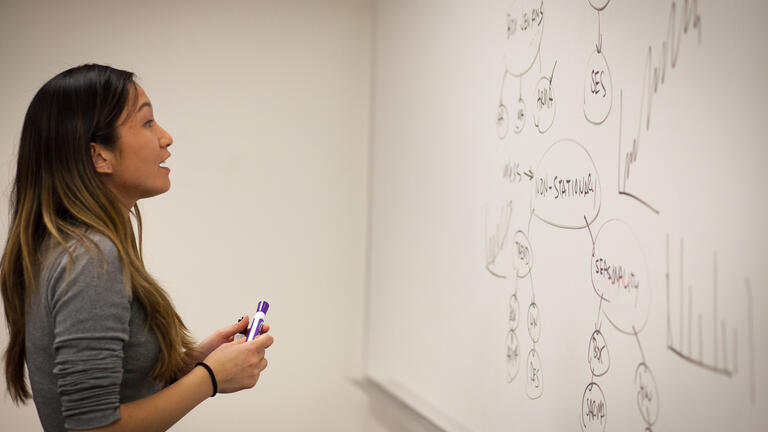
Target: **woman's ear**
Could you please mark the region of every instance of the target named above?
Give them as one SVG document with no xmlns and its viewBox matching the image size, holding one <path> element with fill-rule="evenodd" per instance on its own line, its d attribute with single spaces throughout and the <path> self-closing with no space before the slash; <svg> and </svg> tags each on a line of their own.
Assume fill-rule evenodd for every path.
<svg viewBox="0 0 768 432">
<path fill-rule="evenodd" d="M 90 143 L 92 162 L 93 160 L 94 167 L 98 173 L 107 174 L 111 174 L 113 169 L 112 162 L 113 154 L 108 149 L 101 145 L 96 143 Z"/>
</svg>

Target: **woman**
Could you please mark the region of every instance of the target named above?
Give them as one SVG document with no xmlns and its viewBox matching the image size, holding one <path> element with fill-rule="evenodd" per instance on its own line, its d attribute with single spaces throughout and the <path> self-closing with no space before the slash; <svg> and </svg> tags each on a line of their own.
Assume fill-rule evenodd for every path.
<svg viewBox="0 0 768 432">
<path fill-rule="evenodd" d="M 141 252 L 141 217 L 136 201 L 166 192 L 170 188 L 169 169 L 162 165 L 170 155 L 171 136 L 154 121 L 151 103 L 130 72 L 92 63 L 64 71 L 45 84 L 35 95 L 26 114 L 21 135 L 16 175 L 11 198 L 12 219 L 0 267 L 0 286 L 10 338 L 4 357 L 7 388 L 15 403 L 24 403 L 31 395 L 23 374 L 26 361 L 33 398 L 43 427 L 48 431 L 75 430 L 131 431 L 166 430 L 211 394 L 233 392 L 254 386 L 266 366 L 265 351 L 274 341 L 268 334 L 249 342 L 233 341 L 234 335 L 245 330 L 248 318 L 218 331 L 196 346 L 167 295 L 145 269 Z M 129 216 L 136 218 L 138 243 Z"/>
</svg>

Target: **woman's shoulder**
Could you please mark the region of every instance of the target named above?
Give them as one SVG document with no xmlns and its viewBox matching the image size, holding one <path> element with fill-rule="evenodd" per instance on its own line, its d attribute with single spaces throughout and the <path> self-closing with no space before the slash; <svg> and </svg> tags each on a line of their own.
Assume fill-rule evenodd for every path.
<svg viewBox="0 0 768 432">
<path fill-rule="evenodd" d="M 114 242 L 107 236 L 102 233 L 94 231 L 84 233 L 83 240 L 79 241 L 77 246 L 88 253 L 92 250 L 88 248 L 94 247 L 103 254 L 106 259 L 111 260 L 119 260 L 119 251 Z"/>
<path fill-rule="evenodd" d="M 68 257 L 70 258 L 79 257 L 83 255 L 93 255 L 94 252 L 100 252 L 107 258 L 119 257 L 118 249 L 113 241 L 106 235 L 100 232 L 93 230 L 81 230 L 77 234 L 62 236 L 60 240 L 49 234 L 46 237 L 41 248 L 41 255 L 48 258 L 55 257 L 60 259 Z"/>
<path fill-rule="evenodd" d="M 128 294 L 130 290 L 125 289 L 127 283 L 124 279 L 122 265 L 117 247 L 109 237 L 100 232 L 84 232 L 62 239 L 64 244 L 58 239 L 45 238 L 43 249 L 47 248 L 40 260 L 41 267 L 38 273 L 39 277 L 40 295 L 50 303 L 55 303 L 57 298 L 78 293 L 87 293 L 91 296 L 98 294 L 116 293 Z M 95 285 L 101 287 L 95 291 L 92 289 Z"/>
<path fill-rule="evenodd" d="M 75 235 L 70 235 L 59 240 L 50 235 L 46 237 L 41 248 L 40 259 L 43 275 L 47 272 L 56 272 L 72 265 L 78 266 L 90 263 L 100 263 L 104 268 L 117 266 L 121 265 L 119 250 L 113 241 L 106 235 L 94 230 L 84 230 Z"/>
</svg>

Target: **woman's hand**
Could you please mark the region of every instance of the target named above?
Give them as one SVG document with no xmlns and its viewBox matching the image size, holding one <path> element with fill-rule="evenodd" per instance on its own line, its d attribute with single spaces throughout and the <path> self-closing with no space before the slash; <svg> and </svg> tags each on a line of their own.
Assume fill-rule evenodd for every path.
<svg viewBox="0 0 768 432">
<path fill-rule="evenodd" d="M 249 324 L 249 317 L 246 315 L 233 325 L 222 328 L 216 331 L 200 343 L 193 351 L 189 353 L 190 365 L 193 365 L 198 362 L 202 361 L 221 345 L 233 341 L 236 334 L 244 332 Z M 270 328 L 268 324 L 264 324 L 262 328 L 262 334 L 267 333 Z"/>
<path fill-rule="evenodd" d="M 262 334 L 251 341 L 246 342 L 244 338 L 239 340 L 222 344 L 208 356 L 204 360 L 214 372 L 218 386 L 218 393 L 229 393 L 252 387 L 258 382 L 261 373 L 267 366 L 267 360 L 265 356 L 266 349 L 272 345 L 273 339 L 271 335 Z"/>
</svg>

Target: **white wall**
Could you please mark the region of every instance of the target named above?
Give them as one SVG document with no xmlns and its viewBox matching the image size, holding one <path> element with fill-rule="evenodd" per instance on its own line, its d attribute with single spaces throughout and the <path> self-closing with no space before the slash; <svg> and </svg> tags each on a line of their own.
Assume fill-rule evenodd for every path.
<svg viewBox="0 0 768 432">
<path fill-rule="evenodd" d="M 767 71 L 768 3 L 758 0 L 731 2 L 664 0 L 642 1 L 494 0 L 482 2 L 434 0 L 376 1 L 373 104 L 369 331 L 366 373 L 449 431 L 641 431 L 768 430 L 768 265 L 768 201 L 763 191 L 768 160 L 768 85 L 763 77 Z M 594 181 L 592 193 L 549 193 L 545 185 L 587 177 Z M 593 93 L 598 75 L 608 89 Z M 608 106 L 603 124 L 593 110 Z M 650 204 L 658 214 L 630 195 Z"/>
<path fill-rule="evenodd" d="M 6 236 L 8 199 L 23 116 L 34 93 L 47 80 L 64 69 L 91 61 L 136 71 L 155 108 L 156 120 L 175 137 L 170 160 L 172 187 L 168 194 L 141 202 L 145 221 L 144 249 L 148 268 L 165 286 L 194 335 L 199 338 L 253 310 L 259 299 L 268 299 L 272 306 L 268 316 L 276 342 L 267 355 L 271 364 L 254 390 L 210 399 L 184 418 L 174 430 L 233 430 L 245 413 L 263 430 L 378 430 L 364 392 L 352 381 L 361 378 L 367 217 L 371 7 L 370 0 L 221 2 L 157 1 L 108 2 L 102 1 L 0 2 L 0 230 Z M 40 427 L 33 407 L 15 408 L 5 393 L 0 398 L 0 417 L 6 430 L 35 430 Z M 7 335 L 4 323 L 0 327 L 0 346 L 5 347 Z"/>
</svg>

